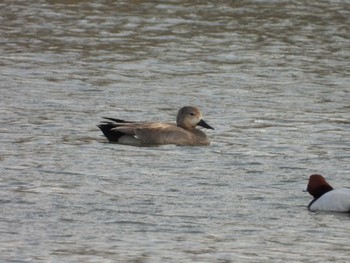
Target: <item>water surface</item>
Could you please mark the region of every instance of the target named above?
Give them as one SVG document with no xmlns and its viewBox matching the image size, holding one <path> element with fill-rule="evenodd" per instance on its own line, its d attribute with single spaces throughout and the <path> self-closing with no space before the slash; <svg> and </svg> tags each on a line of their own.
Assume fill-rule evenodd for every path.
<svg viewBox="0 0 350 263">
<path fill-rule="evenodd" d="M 0 168 L 0 259 L 4 262 L 325 262 L 347 262 L 349 258 L 349 216 L 344 214 L 310 213 L 306 207 L 312 197 L 302 192 L 311 173 L 323 173 L 334 187 L 349 186 L 350 82 L 350 4 L 346 1 L 140 1 L 15 1 L 5 0 L 0 3 L 1 62 L 0 67 L 1 89 Z M 107 143 L 96 126 L 103 116 L 140 120 L 174 121 L 177 110 L 186 104 L 200 107 L 206 121 L 216 129 L 206 131 L 212 142 L 210 147 L 185 147 L 169 146 L 138 148 Z"/>
</svg>

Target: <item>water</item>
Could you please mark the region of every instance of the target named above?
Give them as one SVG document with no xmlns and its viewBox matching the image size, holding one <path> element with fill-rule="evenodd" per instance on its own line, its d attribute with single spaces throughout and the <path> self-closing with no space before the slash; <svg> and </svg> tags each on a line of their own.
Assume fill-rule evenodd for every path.
<svg viewBox="0 0 350 263">
<path fill-rule="evenodd" d="M 0 178 L 0 258 L 2 262 L 313 262 L 347 262 L 349 258 L 349 216 L 345 214 L 311 213 L 305 208 L 312 198 L 304 192 L 309 174 L 318 172 L 324 175 L 334 187 L 349 186 L 350 82 L 350 4 L 346 1 L 82 1 L 75 0 L 47 1 L 15 1 L 5 0 L 0 3 L 1 54 L 0 75 L 1 79 Z M 206 131 L 213 143 L 208 147 L 185 147 L 169 146 L 138 148 L 107 143 L 96 126 L 103 116 L 140 120 L 174 121 L 177 110 L 184 105 L 200 106 L 206 121 L 216 129 Z"/>
</svg>

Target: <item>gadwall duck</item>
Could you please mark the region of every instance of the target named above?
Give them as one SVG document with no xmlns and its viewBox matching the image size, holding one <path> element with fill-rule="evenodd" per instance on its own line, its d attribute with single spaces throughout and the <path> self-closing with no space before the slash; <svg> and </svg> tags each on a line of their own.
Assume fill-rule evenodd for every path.
<svg viewBox="0 0 350 263">
<path fill-rule="evenodd" d="M 209 145 L 210 143 L 209 139 L 204 132 L 196 128 L 197 125 L 208 129 L 215 129 L 209 125 L 202 119 L 202 115 L 199 108 L 187 106 L 180 109 L 177 115 L 176 124 L 152 122 L 134 122 L 118 119 L 105 117 L 106 121 L 103 122 L 98 126 L 110 142 L 114 142 L 122 144 L 137 146 L 147 146 L 169 144 L 196 146 Z"/>
</svg>

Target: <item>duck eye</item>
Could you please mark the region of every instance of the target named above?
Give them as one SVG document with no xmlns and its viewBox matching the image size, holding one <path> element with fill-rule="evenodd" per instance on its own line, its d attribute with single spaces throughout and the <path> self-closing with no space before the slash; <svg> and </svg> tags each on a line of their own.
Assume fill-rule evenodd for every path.
<svg viewBox="0 0 350 263">
<path fill-rule="evenodd" d="M 192 116 L 196 115 L 193 113 L 192 113 L 188 113 Z"/>
</svg>

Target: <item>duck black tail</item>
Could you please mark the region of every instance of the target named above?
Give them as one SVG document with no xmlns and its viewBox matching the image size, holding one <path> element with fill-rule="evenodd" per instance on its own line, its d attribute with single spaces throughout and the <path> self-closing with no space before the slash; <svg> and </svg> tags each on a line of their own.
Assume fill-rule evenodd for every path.
<svg viewBox="0 0 350 263">
<path fill-rule="evenodd" d="M 104 122 L 106 123 L 102 123 L 96 127 L 99 127 L 100 129 L 110 142 L 118 142 L 119 138 L 124 135 L 123 133 L 119 131 L 113 130 L 113 128 L 117 127 L 117 125 L 113 123 L 109 122 Z"/>
</svg>

